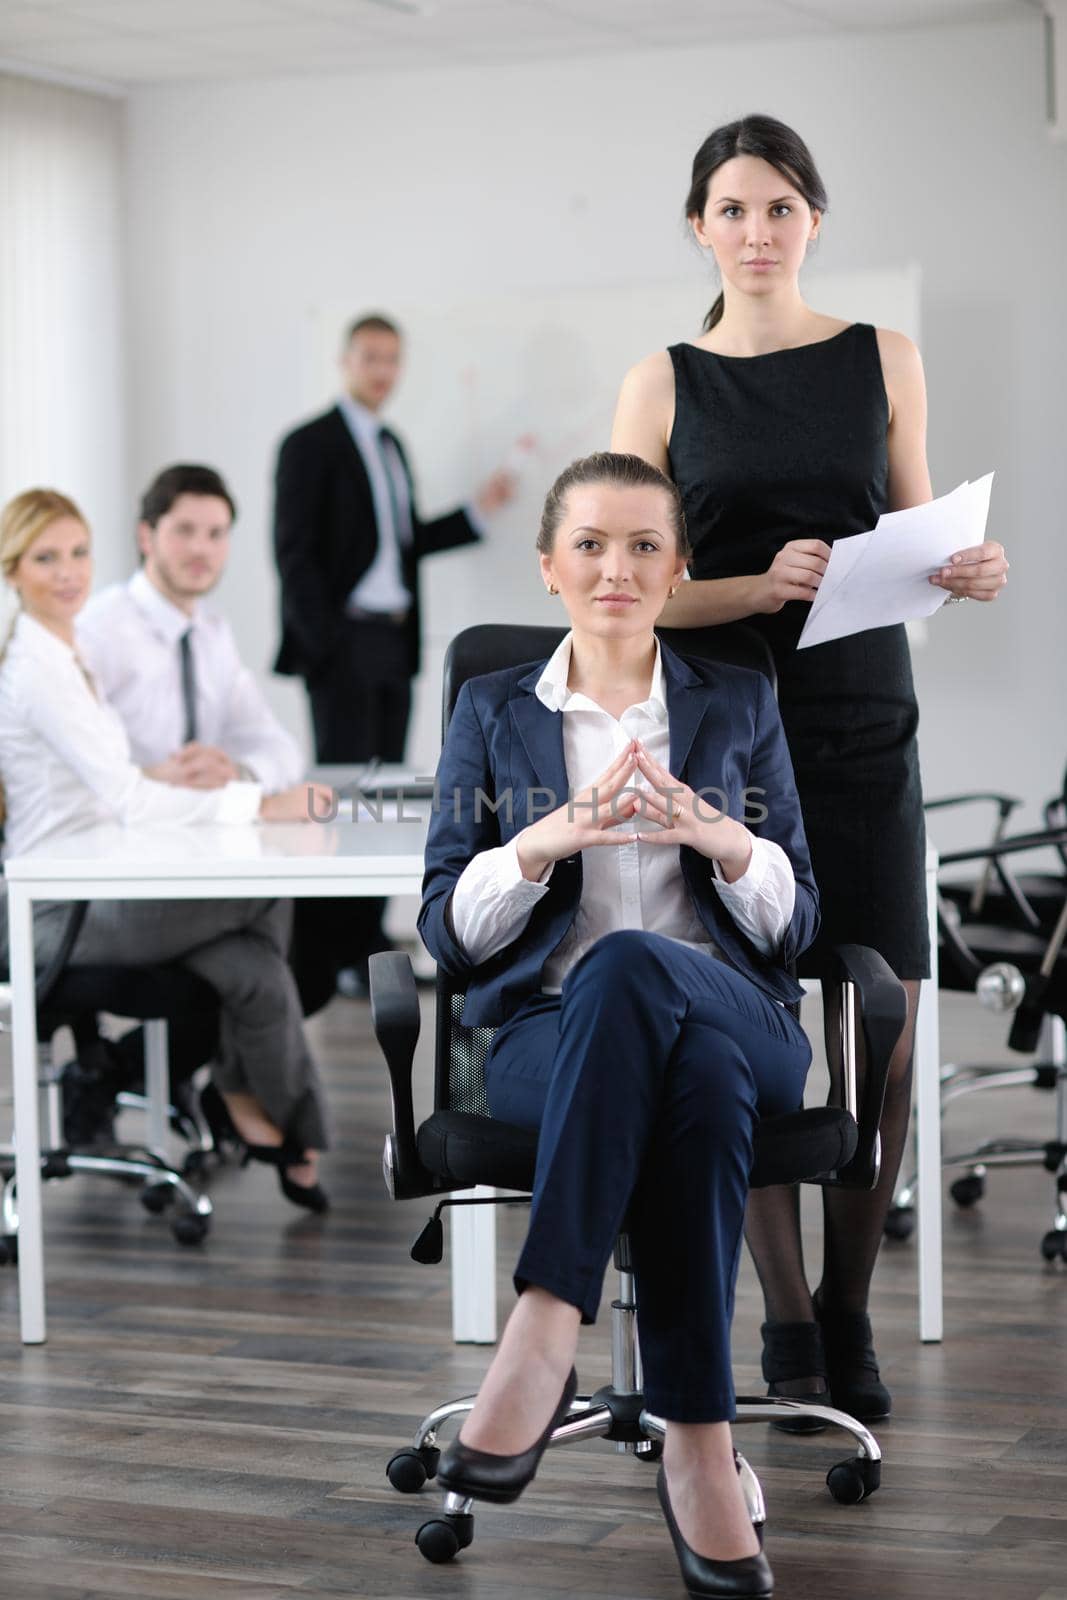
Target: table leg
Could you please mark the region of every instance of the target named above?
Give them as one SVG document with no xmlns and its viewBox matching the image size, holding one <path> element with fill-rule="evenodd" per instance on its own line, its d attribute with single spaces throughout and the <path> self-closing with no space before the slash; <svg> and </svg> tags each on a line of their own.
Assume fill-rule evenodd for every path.
<svg viewBox="0 0 1067 1600">
<path fill-rule="evenodd" d="M 19 1255 L 18 1264 L 21 1337 L 24 1344 L 44 1343 L 46 1335 L 45 1318 L 43 1229 L 37 1058 L 36 1004 L 32 900 L 20 886 L 12 882 L 8 892 L 8 913 L 12 1002 L 12 1047 L 16 1172 L 19 1226 L 18 1237 Z"/>
<path fill-rule="evenodd" d="M 496 1253 L 496 1207 L 491 1205 L 459 1206 L 448 1207 L 451 1235 L 453 1318 L 453 1338 L 455 1342 L 494 1344 L 496 1337 L 495 1259 Z M 478 1187 L 454 1198 L 489 1197 L 495 1192 L 492 1188 Z"/>
<path fill-rule="evenodd" d="M 149 1148 L 165 1160 L 167 1156 L 170 1099 L 167 1022 L 158 1019 L 145 1022 L 145 1086 L 147 1105 L 147 1139 Z"/>
<path fill-rule="evenodd" d="M 937 923 L 938 854 L 930 847 L 927 854 L 926 883 L 931 953 L 931 977 L 921 985 L 915 1043 L 918 1255 L 920 1339 L 924 1342 L 941 1342 L 943 1331 L 940 1056 Z"/>
</svg>

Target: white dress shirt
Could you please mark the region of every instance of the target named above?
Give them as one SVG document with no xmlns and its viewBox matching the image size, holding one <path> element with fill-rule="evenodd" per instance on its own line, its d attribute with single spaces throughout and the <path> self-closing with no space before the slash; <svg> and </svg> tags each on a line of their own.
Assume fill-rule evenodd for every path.
<svg viewBox="0 0 1067 1600">
<path fill-rule="evenodd" d="M 79 651 L 106 700 L 119 712 L 126 729 L 133 758 L 140 766 L 153 766 L 170 756 L 184 744 L 185 716 L 180 663 L 180 638 L 190 628 L 196 687 L 196 725 L 198 742 L 219 748 L 270 793 L 298 783 L 307 765 L 299 747 L 273 714 L 256 680 L 241 660 L 227 619 L 198 605 L 190 616 L 157 590 L 141 569 L 127 583 L 112 585 L 90 600 L 78 618 L 76 630 Z"/>
<path fill-rule="evenodd" d="M 24 614 L 19 616 L 0 669 L 0 777 L 6 793 L 5 856 L 24 854 L 43 841 L 104 822 L 139 823 L 249 822 L 257 817 L 263 790 L 258 783 L 236 782 L 208 791 L 183 788 L 149 780 L 132 760 L 126 733 L 118 713 L 99 697 L 74 651 L 39 623 Z"/>
<path fill-rule="evenodd" d="M 680 869 L 679 848 L 635 843 L 584 850 L 582 893 L 574 923 L 542 969 L 542 992 L 559 992 L 568 969 L 600 938 L 613 930 L 637 928 L 659 933 L 714 956 L 718 951 L 693 906 Z M 546 665 L 534 692 L 547 708 L 562 715 L 565 764 L 570 792 L 577 794 L 590 785 L 635 737 L 642 742 L 654 760 L 669 771 L 669 723 L 658 640 L 649 699 L 624 711 L 619 720 L 584 695 L 567 688 L 572 642 L 568 633 Z M 450 908 L 455 936 L 473 963 L 481 964 L 511 943 L 523 930 L 535 905 L 547 892 L 551 866 L 538 883 L 523 878 L 515 841 L 480 853 L 466 867 L 456 883 Z M 774 953 L 791 918 L 795 899 L 795 882 L 790 860 L 778 844 L 752 835 L 752 857 L 743 876 L 727 884 L 716 864 L 707 859 L 708 874 L 736 924 L 766 956 Z M 650 788 L 638 771 L 628 787 Z M 659 831 L 654 821 L 641 820 L 641 832 Z"/>
<path fill-rule="evenodd" d="M 373 562 L 349 594 L 348 606 L 374 613 L 392 613 L 407 610 L 412 605 L 412 596 L 403 579 L 400 554 L 401 545 L 410 545 L 413 536 L 409 484 L 397 451 L 390 441 L 381 439 L 382 424 L 378 416 L 346 393 L 337 402 L 362 459 L 370 484 L 378 536 L 377 550 Z"/>
</svg>

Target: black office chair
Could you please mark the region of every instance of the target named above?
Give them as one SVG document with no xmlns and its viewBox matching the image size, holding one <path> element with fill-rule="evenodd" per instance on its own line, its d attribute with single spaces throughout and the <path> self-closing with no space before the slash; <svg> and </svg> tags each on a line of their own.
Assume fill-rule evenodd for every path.
<svg viewBox="0 0 1067 1600">
<path fill-rule="evenodd" d="M 386 1060 L 392 1089 L 393 1129 L 386 1139 L 383 1165 L 387 1184 L 394 1199 L 434 1196 L 482 1185 L 528 1193 L 534 1178 L 537 1134 L 488 1116 L 483 1071 L 492 1036 L 489 1028 L 465 1028 L 460 1021 L 464 996 L 441 972 L 437 977 L 434 1111 L 416 1130 L 412 1102 L 412 1065 L 420 1026 L 419 1002 L 409 958 L 397 951 L 371 957 L 371 1006 L 375 1031 Z M 856 945 L 837 951 L 842 981 L 842 1061 L 832 1064 L 830 1105 L 761 1122 L 751 1182 L 757 1186 L 808 1181 L 866 1189 L 876 1184 L 879 1167 L 878 1130 L 890 1058 L 906 1017 L 903 989 L 879 956 Z M 628 1239 L 624 1232 L 616 1243 L 615 1262 L 621 1278 L 612 1309 L 612 1382 L 590 1396 L 579 1396 L 551 1441 L 554 1445 L 600 1436 L 650 1461 L 661 1455 L 665 1423 L 645 1410 L 635 1323 L 636 1308 Z M 853 1418 L 832 1408 L 783 1398 L 738 1397 L 737 1422 L 772 1421 L 783 1417 L 812 1418 L 845 1429 L 857 1439 L 857 1454 L 833 1466 L 826 1479 L 832 1495 L 843 1503 L 856 1503 L 878 1489 L 881 1453 L 873 1435 Z M 445 661 L 444 707 L 446 723 L 461 685 L 473 675 L 550 656 L 563 634 L 559 629 L 486 626 L 468 629 L 454 640 Z M 388 1481 L 402 1493 L 416 1492 L 437 1472 L 439 1431 L 446 1423 L 463 1421 L 474 1396 L 439 1405 L 420 1424 L 411 1446 L 396 1452 L 387 1466 Z M 675 649 L 759 667 L 772 676 L 771 661 L 759 637 L 738 629 L 707 629 L 669 635 Z M 422 1555 L 434 1562 L 447 1561 L 473 1540 L 472 1502 L 448 1493 L 442 1515 L 423 1524 L 415 1538 Z M 440 1261 L 444 1241 L 440 1211 L 449 1204 L 493 1203 L 442 1199 L 411 1250 L 416 1261 Z M 739 1469 L 754 1524 L 765 1520 L 762 1492 L 751 1468 L 739 1457 Z M 864 1068 L 858 1071 L 857 1029 L 863 1030 Z"/>
<path fill-rule="evenodd" d="M 1031 883 L 1043 884 L 1048 898 L 1039 916 L 1021 890 L 1027 879 L 1011 874 L 1011 857 L 1044 848 L 1061 854 L 1067 851 L 1067 827 L 1062 824 L 972 849 L 942 854 L 941 867 L 982 864 L 978 885 L 987 880 L 990 863 L 995 870 L 991 881 L 1010 886 L 992 902 L 984 901 L 975 915 L 968 899 L 963 908 L 951 882 L 938 890 L 939 987 L 977 995 L 982 1004 L 998 1014 L 1014 1013 L 1006 1045 L 1011 1051 L 1037 1057 L 1023 1066 L 1009 1063 L 943 1065 L 940 1076 L 942 1110 L 960 1097 L 991 1088 L 1032 1087 L 1055 1098 L 1054 1137 L 1041 1141 L 1002 1135 L 942 1156 L 943 1170 L 962 1169 L 948 1189 L 955 1203 L 966 1210 L 984 1197 L 989 1168 L 1039 1166 L 1052 1176 L 1056 1187 L 1053 1224 L 1040 1241 L 1044 1260 L 1067 1262 L 1067 892 L 1067 879 L 1054 897 L 1055 874 L 1032 876 Z M 914 1228 L 916 1177 L 911 1169 L 899 1184 L 885 1224 L 889 1237 L 907 1240 Z M 1017 913 L 1021 902 L 1030 913 L 1023 926 Z"/>
<path fill-rule="evenodd" d="M 1016 873 L 1010 856 L 982 853 L 982 867 L 977 876 L 946 877 L 941 889 L 946 903 L 957 907 L 961 920 L 971 923 L 984 921 L 1003 926 L 1015 925 L 1032 932 L 1051 931 L 1067 890 L 1067 844 L 1051 845 L 1059 860 L 1052 871 Z M 993 806 L 996 816 L 989 847 L 994 847 L 1003 841 L 1010 818 L 1023 802 L 1017 797 L 998 792 L 979 792 L 933 798 L 924 803 L 927 813 L 938 813 L 978 804 Z M 1044 832 L 1053 834 L 1067 827 L 1067 770 L 1061 788 L 1043 806 Z"/>
<path fill-rule="evenodd" d="M 94 1036 L 98 1011 L 155 1024 L 153 1048 L 165 1053 L 166 1023 L 217 1014 L 218 996 L 207 982 L 173 963 L 150 966 L 69 966 L 68 962 L 87 911 L 85 901 L 73 904 L 57 952 L 37 977 L 36 990 L 40 1070 L 38 1079 L 46 1094 L 45 1128 L 40 1169 L 45 1180 L 60 1180 L 82 1173 L 139 1182 L 141 1204 L 154 1215 L 175 1206 L 169 1224 L 176 1241 L 187 1246 L 201 1242 L 209 1231 L 212 1209 L 210 1199 L 194 1191 L 161 1151 L 145 1145 L 119 1145 L 99 1151 L 68 1148 L 64 1142 L 60 1073 L 52 1058 L 52 1041 L 61 1028 L 69 1027 L 78 1041 Z M 18 1210 L 13 1145 L 0 1149 L 0 1176 L 4 1181 L 0 1213 L 0 1264 L 17 1261 Z M 160 1077 L 166 1078 L 164 1058 Z"/>
</svg>

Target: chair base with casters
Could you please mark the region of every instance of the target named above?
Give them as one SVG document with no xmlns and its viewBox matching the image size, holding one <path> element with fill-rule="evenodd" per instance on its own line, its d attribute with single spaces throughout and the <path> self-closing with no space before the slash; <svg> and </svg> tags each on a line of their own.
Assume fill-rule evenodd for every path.
<svg viewBox="0 0 1067 1600">
<path fill-rule="evenodd" d="M 175 965 L 151 967 L 67 967 L 48 985 L 46 998 L 38 1006 L 41 1069 L 39 1081 L 45 1093 L 45 1134 L 40 1167 L 45 1180 L 59 1180 L 82 1174 L 138 1183 L 143 1208 L 154 1215 L 173 1209 L 169 1225 L 177 1242 L 187 1245 L 201 1243 L 209 1231 L 213 1205 L 207 1197 L 196 1192 L 168 1160 L 164 1149 L 170 1110 L 167 1062 L 167 1020 L 217 1010 L 217 995 L 205 981 Z M 145 1144 L 109 1146 L 100 1151 L 67 1148 L 64 1142 L 61 1088 L 50 1042 L 63 1026 L 80 1030 L 99 1010 L 146 1022 L 146 1080 L 149 1129 Z M 0 1262 L 17 1260 L 18 1213 L 13 1149 L 0 1150 L 0 1173 L 5 1178 L 0 1219 Z"/>
<path fill-rule="evenodd" d="M 486 1113 L 482 1072 L 492 1030 L 463 1028 L 459 1020 L 463 997 L 438 974 L 435 1111 L 415 1130 L 412 1100 L 412 1068 L 420 1024 L 419 1001 L 408 957 L 392 952 L 370 957 L 372 1018 L 390 1075 L 395 1126 L 386 1140 L 383 1166 L 389 1190 L 397 1200 L 445 1194 L 411 1250 L 416 1261 L 440 1260 L 444 1242 L 439 1213 L 446 1205 L 470 1203 L 448 1193 L 481 1185 L 512 1191 L 500 1204 L 533 1187 L 537 1132 L 496 1121 Z M 812 1181 L 869 1189 L 877 1181 L 879 1158 L 878 1128 L 890 1056 L 905 1020 L 903 990 L 879 956 L 856 946 L 838 952 L 844 979 L 842 1009 L 843 1069 L 835 1090 L 843 1103 L 761 1121 L 757 1134 L 752 1186 Z M 612 1383 L 576 1401 L 550 1441 L 552 1447 L 599 1436 L 615 1443 L 617 1450 L 655 1461 L 661 1453 L 666 1423 L 645 1409 L 637 1338 L 635 1288 L 626 1234 L 615 1245 L 620 1288 L 612 1306 Z M 830 1493 L 842 1503 L 858 1503 L 879 1487 L 881 1455 L 877 1440 L 859 1421 L 833 1408 L 784 1397 L 738 1397 L 736 1423 L 768 1422 L 788 1416 L 816 1419 L 849 1432 L 856 1442 L 856 1454 L 834 1465 L 826 1476 Z M 399 1492 L 415 1493 L 437 1474 L 440 1429 L 461 1422 L 475 1402 L 471 1396 L 438 1406 L 422 1420 L 411 1444 L 395 1453 L 386 1467 L 389 1481 Z M 472 1542 L 474 1528 L 471 1501 L 449 1492 L 440 1515 L 424 1523 L 415 1537 L 419 1550 L 431 1562 L 447 1561 Z M 765 1518 L 762 1491 L 748 1464 L 738 1459 L 752 1521 L 761 1527 Z M 861 1090 L 854 1050 L 857 1026 L 862 1026 L 867 1054 Z"/>
<path fill-rule="evenodd" d="M 944 1154 L 941 1168 L 961 1171 L 948 1187 L 951 1197 L 960 1209 L 969 1209 L 985 1197 L 987 1177 L 991 1169 L 1040 1167 L 1050 1174 L 1055 1184 L 1055 1208 L 1052 1225 L 1042 1238 L 1040 1248 L 1045 1261 L 1067 1261 L 1067 1027 L 1060 1016 L 1045 1017 L 1036 1063 L 1014 1067 L 1003 1064 L 947 1066 L 941 1070 L 941 1111 L 956 1100 L 980 1090 L 1025 1087 L 1036 1089 L 1055 1096 L 1055 1137 L 1046 1141 L 1000 1137 L 984 1141 L 974 1147 Z M 888 1237 L 906 1241 L 914 1231 L 917 1176 L 910 1170 L 897 1188 L 885 1226 Z"/>
</svg>

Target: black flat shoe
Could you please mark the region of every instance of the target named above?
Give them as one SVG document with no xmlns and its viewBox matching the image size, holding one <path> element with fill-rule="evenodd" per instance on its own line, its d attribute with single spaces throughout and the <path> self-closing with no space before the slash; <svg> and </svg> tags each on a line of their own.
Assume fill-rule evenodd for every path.
<svg viewBox="0 0 1067 1600">
<path fill-rule="evenodd" d="M 874 1347 L 870 1319 L 866 1313 L 841 1312 L 826 1308 L 817 1290 L 814 1299 L 815 1312 L 821 1326 L 832 1405 L 863 1422 L 883 1420 L 891 1414 L 892 1400 L 890 1392 L 881 1380 Z"/>
<path fill-rule="evenodd" d="M 783 1323 L 769 1321 L 762 1325 L 762 1373 L 768 1384 L 768 1396 L 826 1406 L 831 1403 L 827 1379 L 827 1367 L 821 1328 L 816 1321 Z M 824 1430 L 829 1425 L 816 1418 L 784 1417 L 770 1425 L 781 1431 L 794 1434 L 813 1434 Z M 799 1392 L 785 1392 L 778 1385 L 804 1379 L 813 1380 L 813 1387 Z M 814 1384 L 821 1379 L 823 1386 L 819 1388 Z"/>
<path fill-rule="evenodd" d="M 499 1504 L 509 1504 L 517 1499 L 533 1478 L 553 1432 L 566 1418 L 577 1389 L 577 1373 L 572 1369 L 565 1384 L 560 1401 L 546 1429 L 529 1449 L 519 1454 L 508 1455 L 486 1452 L 465 1445 L 457 1437 L 441 1457 L 436 1482 L 446 1491 Z"/>
<path fill-rule="evenodd" d="M 773 1593 L 773 1574 L 766 1557 L 762 1551 L 755 1555 L 730 1561 L 721 1561 L 699 1555 L 687 1544 L 676 1523 L 670 1503 L 665 1470 L 661 1465 L 657 1477 L 657 1493 L 678 1561 L 683 1583 L 689 1597 L 716 1597 L 720 1600 L 769 1600 Z"/>
</svg>

